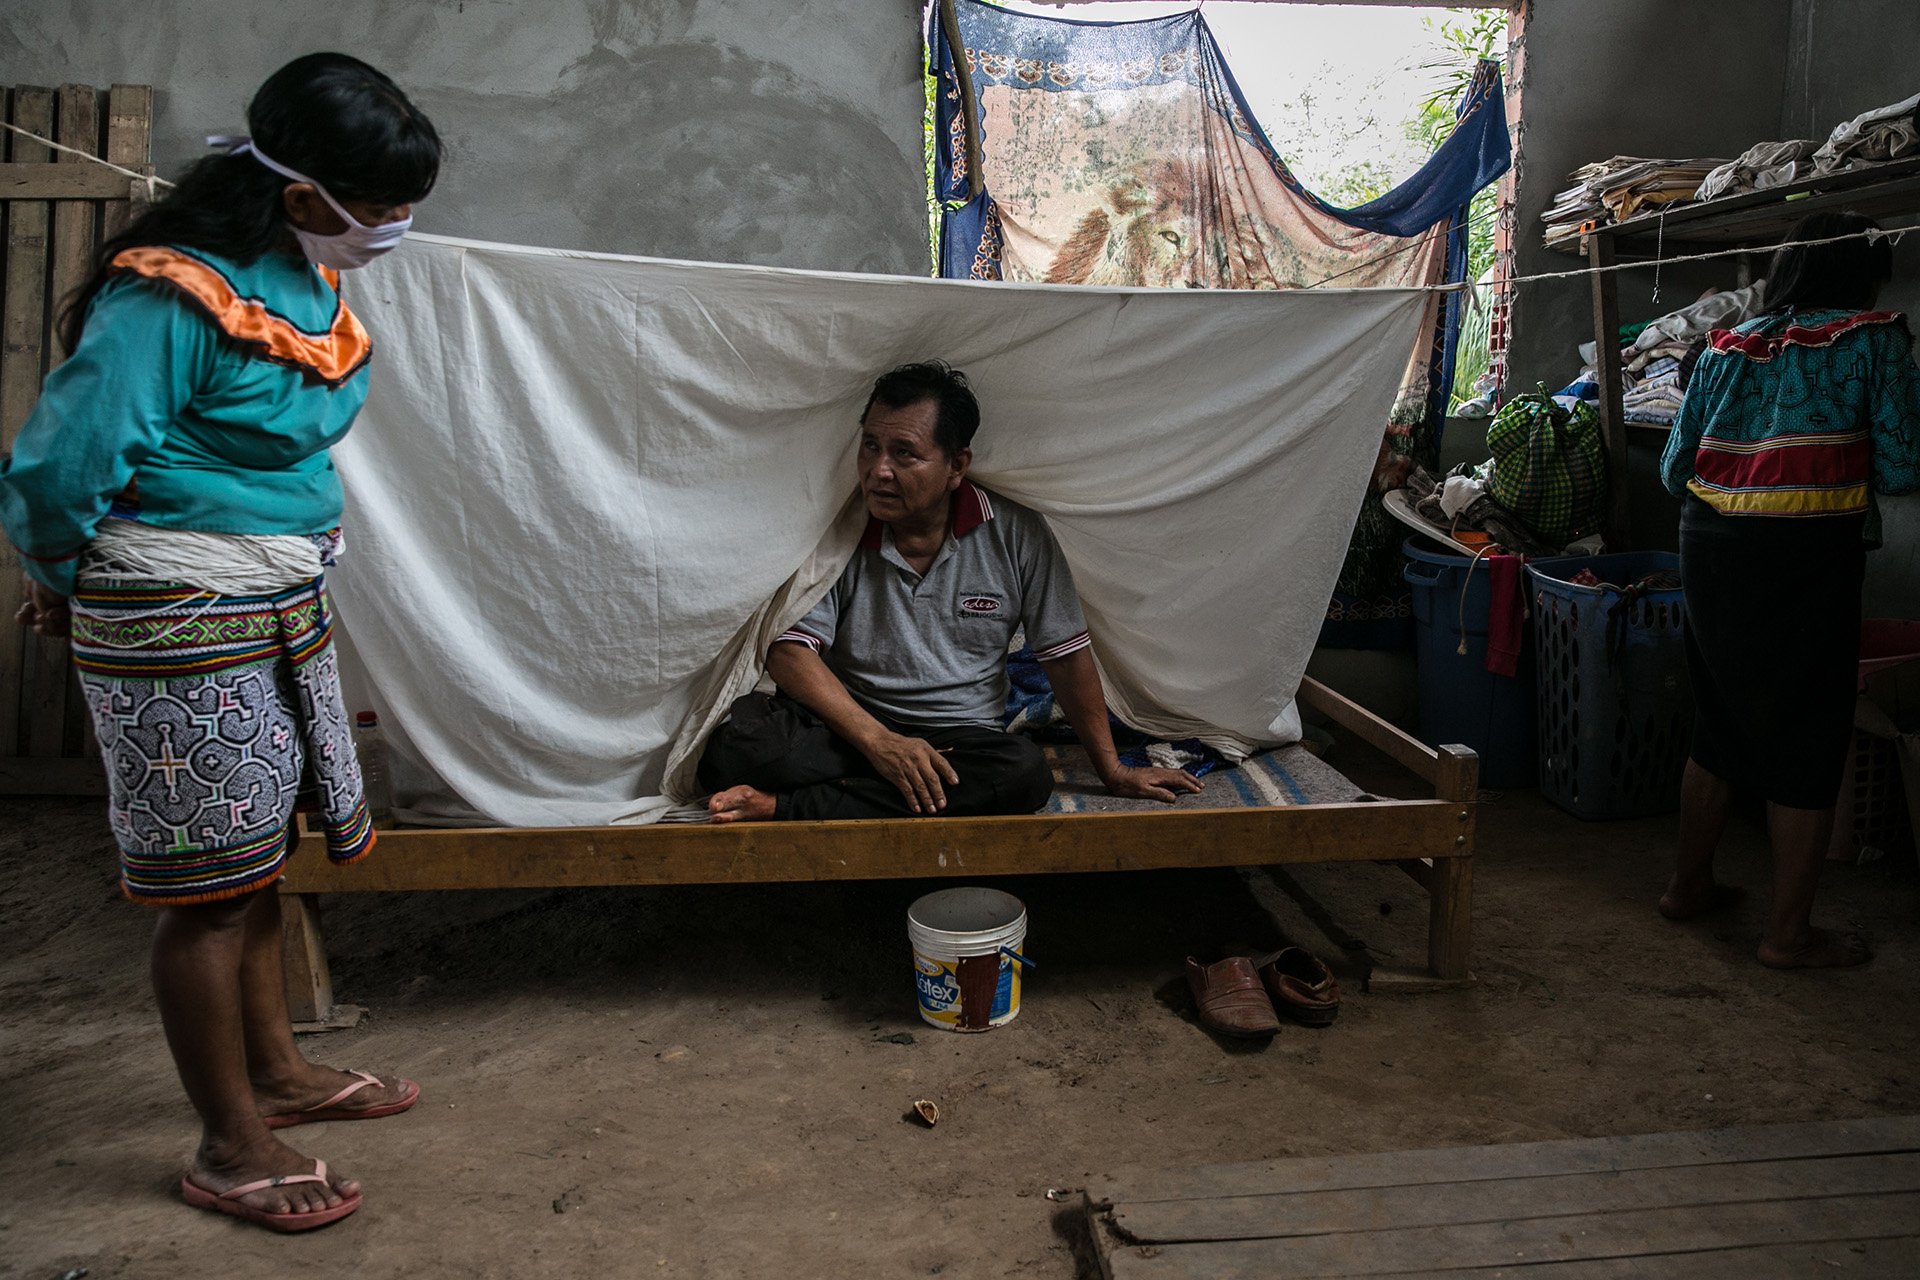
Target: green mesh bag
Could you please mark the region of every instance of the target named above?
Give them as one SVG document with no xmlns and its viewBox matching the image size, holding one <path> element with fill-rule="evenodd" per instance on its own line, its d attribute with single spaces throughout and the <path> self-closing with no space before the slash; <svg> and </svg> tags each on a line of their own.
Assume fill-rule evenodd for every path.
<svg viewBox="0 0 1920 1280">
<path fill-rule="evenodd" d="M 1600 530 L 1607 504 L 1607 459 L 1598 417 L 1591 406 L 1583 402 L 1570 411 L 1555 403 L 1542 385 L 1538 393 L 1519 396 L 1503 407 L 1489 425 L 1487 440 L 1493 461 L 1488 490 L 1496 503 L 1518 516 L 1546 541 L 1562 545 Z"/>
</svg>

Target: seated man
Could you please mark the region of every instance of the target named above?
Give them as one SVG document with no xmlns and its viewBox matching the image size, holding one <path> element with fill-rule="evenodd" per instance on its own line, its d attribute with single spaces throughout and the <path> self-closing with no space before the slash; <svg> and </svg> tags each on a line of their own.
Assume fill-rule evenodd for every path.
<svg viewBox="0 0 1920 1280">
<path fill-rule="evenodd" d="M 1039 746 L 1000 727 L 1008 689 L 1005 654 L 1019 625 L 1100 777 L 1113 794 L 1173 802 L 1177 792 L 1197 792 L 1202 783 L 1182 770 L 1125 767 L 1114 749 L 1103 694 L 1068 567 L 1041 516 L 966 481 L 980 409 L 963 375 L 938 361 L 901 366 L 877 380 L 861 419 L 858 477 L 870 518 L 860 546 L 832 590 L 770 648 L 766 665 L 780 692 L 741 697 L 705 749 L 699 769 L 713 821 L 1004 814 L 1037 811 L 1052 793 L 1052 776 Z"/>
</svg>

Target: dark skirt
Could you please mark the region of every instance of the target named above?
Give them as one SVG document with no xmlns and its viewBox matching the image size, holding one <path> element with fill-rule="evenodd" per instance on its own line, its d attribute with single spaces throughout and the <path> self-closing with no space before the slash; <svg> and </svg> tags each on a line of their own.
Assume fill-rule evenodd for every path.
<svg viewBox="0 0 1920 1280">
<path fill-rule="evenodd" d="M 1690 495 L 1683 505 L 1680 535 L 1688 655 L 1696 712 L 1691 758 L 1710 773 L 1784 807 L 1818 810 L 1834 806 L 1851 743 L 1861 631 L 1861 596 L 1865 554 L 1862 516 L 1801 518 L 1727 517 Z"/>
</svg>

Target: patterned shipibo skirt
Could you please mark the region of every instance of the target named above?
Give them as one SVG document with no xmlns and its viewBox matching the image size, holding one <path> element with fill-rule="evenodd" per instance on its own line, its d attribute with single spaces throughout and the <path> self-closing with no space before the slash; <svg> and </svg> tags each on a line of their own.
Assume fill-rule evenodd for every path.
<svg viewBox="0 0 1920 1280">
<path fill-rule="evenodd" d="M 295 805 L 317 809 L 325 828 L 329 855 L 335 862 L 353 862 L 371 850 L 374 840 L 339 683 L 330 606 L 321 578 L 272 595 L 216 596 L 185 585 L 83 580 L 73 599 L 73 652 L 109 779 L 111 825 L 121 852 L 123 890 L 132 899 L 162 904 L 187 904 L 243 896 L 279 879 L 290 848 Z"/>
</svg>

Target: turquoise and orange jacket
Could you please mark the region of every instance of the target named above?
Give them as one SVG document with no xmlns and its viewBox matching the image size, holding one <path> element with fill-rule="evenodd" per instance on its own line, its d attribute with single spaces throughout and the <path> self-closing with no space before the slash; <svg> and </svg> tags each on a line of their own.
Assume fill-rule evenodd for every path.
<svg viewBox="0 0 1920 1280">
<path fill-rule="evenodd" d="M 117 255 L 110 279 L 93 301 L 78 348 L 48 376 L 39 400 L 0 467 L 0 521 L 32 576 L 61 594 L 71 594 L 78 556 L 108 513 L 163 527 L 235 534 L 310 534 L 331 529 L 341 520 L 342 491 L 327 450 L 345 436 L 365 399 L 371 341 L 339 295 L 337 275 L 289 253 L 271 253 L 246 266 L 199 250 L 147 246 Z"/>
<path fill-rule="evenodd" d="M 1732 329 L 1714 332 L 1692 375 L 1661 463 L 1663 483 L 1678 497 L 1690 493 L 1727 516 L 1808 517 L 1855 515 L 1872 511 L 1872 492 L 1896 494 L 1920 489 L 1920 374 L 1912 355 L 1912 337 L 1900 313 L 1824 311 L 1769 313 Z"/>
</svg>

